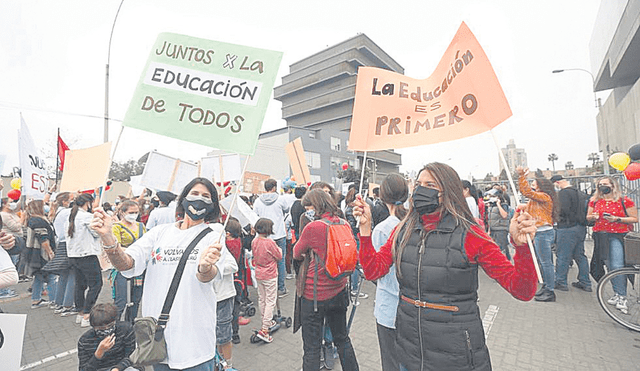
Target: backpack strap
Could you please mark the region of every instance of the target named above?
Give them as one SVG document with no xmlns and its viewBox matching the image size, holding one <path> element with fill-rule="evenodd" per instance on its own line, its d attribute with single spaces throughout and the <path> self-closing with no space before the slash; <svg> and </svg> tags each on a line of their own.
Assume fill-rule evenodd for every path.
<svg viewBox="0 0 640 371">
<path fill-rule="evenodd" d="M 315 262 L 315 270 L 314 277 L 313 294 L 314 308 L 314 312 L 318 312 L 317 305 L 317 292 L 318 274 L 319 256 L 316 252 L 312 250 Z"/>
<path fill-rule="evenodd" d="M 200 232 L 188 246 L 183 253 L 181 257 L 174 275 L 169 289 L 163 305 L 162 310 L 157 323 L 156 340 L 160 340 L 165 327 L 169 319 L 169 314 L 174 300 L 188 259 L 191 252 L 195 247 L 206 235 L 212 231 L 211 228 L 207 227 Z"/>
<path fill-rule="evenodd" d="M 625 205 L 624 202 L 624 197 L 626 196 L 622 196 L 621 198 L 620 196 L 620 201 L 624 212 L 626 217 L 628 217 L 629 216 Z"/>
</svg>

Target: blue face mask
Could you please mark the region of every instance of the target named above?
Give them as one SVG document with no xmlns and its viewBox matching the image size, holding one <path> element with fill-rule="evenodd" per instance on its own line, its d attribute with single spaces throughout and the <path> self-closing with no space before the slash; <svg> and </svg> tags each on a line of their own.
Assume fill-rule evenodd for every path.
<svg viewBox="0 0 640 371">
<path fill-rule="evenodd" d="M 312 221 L 315 220 L 315 211 L 314 209 L 310 209 L 305 212 L 305 216 L 310 220 Z"/>
</svg>

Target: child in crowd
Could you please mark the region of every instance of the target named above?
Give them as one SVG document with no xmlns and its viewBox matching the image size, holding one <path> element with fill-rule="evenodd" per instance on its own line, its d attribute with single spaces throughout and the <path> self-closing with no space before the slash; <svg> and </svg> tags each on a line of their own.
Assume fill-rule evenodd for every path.
<svg viewBox="0 0 640 371">
<path fill-rule="evenodd" d="M 83 334 L 78 342 L 79 371 L 84 371 L 111 370 L 116 369 L 121 371 L 127 369 L 133 365 L 129 357 L 135 348 L 135 334 L 131 323 L 116 320 L 118 313 L 118 309 L 113 303 L 102 303 L 94 306 L 90 313 L 89 321 L 92 328 Z"/>
<path fill-rule="evenodd" d="M 265 218 L 260 218 L 254 226 L 255 230 L 258 235 L 252 242 L 253 261 L 255 266 L 255 273 L 259 297 L 259 305 L 262 316 L 262 329 L 257 333 L 257 337 L 268 343 L 272 342 L 272 337 L 269 330 L 274 324 L 273 319 L 273 311 L 276 305 L 277 295 L 277 279 L 278 277 L 277 264 L 282 258 L 282 250 L 278 247 L 274 241 L 267 237 L 273 233 L 273 222 Z"/>
</svg>

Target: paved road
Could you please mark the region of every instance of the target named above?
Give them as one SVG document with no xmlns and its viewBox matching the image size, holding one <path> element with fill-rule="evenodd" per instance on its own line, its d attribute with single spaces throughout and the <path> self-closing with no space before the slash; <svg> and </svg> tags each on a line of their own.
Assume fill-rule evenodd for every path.
<svg viewBox="0 0 640 371">
<path fill-rule="evenodd" d="M 600 308 L 594 293 L 587 293 L 571 287 L 569 292 L 557 292 L 556 303 L 521 302 L 512 298 L 496 283 L 481 272 L 479 293 L 481 314 L 485 317 L 485 328 L 488 333 L 488 343 L 494 368 L 498 371 L 527 370 L 640 370 L 640 333 L 630 331 L 614 323 Z M 0 301 L 0 305 L 6 313 L 28 313 L 21 364 L 23 368 L 53 356 L 75 349 L 77 340 L 84 330 L 74 323 L 74 317 L 61 318 L 45 308 L 33 310 L 29 309 L 30 301 L 27 293 L 28 283 L 18 285 L 20 298 Z M 298 371 L 301 367 L 302 343 L 300 332 L 293 334 L 291 329 L 282 329 L 274 335 L 274 342 L 270 344 L 250 344 L 249 339 L 252 329 L 257 326 L 257 317 L 253 317 L 252 323 L 240 328 L 242 343 L 234 347 L 234 366 L 243 371 L 286 370 Z M 361 370 L 372 371 L 380 370 L 379 351 L 373 315 L 373 299 L 375 286 L 367 281 L 362 289 L 371 296 L 358 307 L 351 335 Z M 74 353 L 27 368 L 31 371 L 67 371 L 77 369 L 77 355 Z M 281 301 L 284 316 L 291 316 L 293 309 L 293 294 Z M 106 281 L 99 302 L 109 301 L 110 290 Z M 570 281 L 576 278 L 576 268 L 572 267 L 569 274 Z M 294 289 L 294 281 L 286 281 L 290 290 Z M 257 304 L 255 291 L 251 291 L 251 296 Z M 341 370 L 338 364 L 333 370 Z"/>
</svg>

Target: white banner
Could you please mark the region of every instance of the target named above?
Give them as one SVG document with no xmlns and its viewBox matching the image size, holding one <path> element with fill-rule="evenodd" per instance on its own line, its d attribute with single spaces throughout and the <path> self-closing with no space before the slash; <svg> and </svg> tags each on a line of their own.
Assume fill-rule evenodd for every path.
<svg viewBox="0 0 640 371">
<path fill-rule="evenodd" d="M 238 196 L 236 203 L 233 210 L 229 214 L 237 219 L 244 228 L 248 224 L 253 226 L 259 218 L 257 214 Z M 225 198 L 220 201 L 220 205 L 226 210 L 228 211 L 231 206 L 231 204 L 234 196 L 230 196 Z"/>
<path fill-rule="evenodd" d="M 0 314 L 0 338 L 2 338 L 2 342 L 0 342 L 0 359 L 2 363 L 2 370 L 19 370 L 22 354 L 22 350 L 27 314 Z"/>
<path fill-rule="evenodd" d="M 158 191 L 169 191 L 177 195 L 179 195 L 187 184 L 197 176 L 198 172 L 198 165 L 155 152 L 150 152 L 139 184 L 144 187 Z"/>
<path fill-rule="evenodd" d="M 226 154 L 218 156 L 211 156 L 202 158 L 200 166 L 200 176 L 205 178 L 214 182 L 239 181 L 242 176 L 242 170 L 240 158 L 239 154 Z"/>
<path fill-rule="evenodd" d="M 19 160 L 21 169 L 22 183 L 22 194 L 28 198 L 37 199 L 43 199 L 47 189 L 47 173 L 43 157 L 41 156 L 34 143 L 28 128 L 23 118 L 21 116 L 21 126 L 18 134 L 19 138 Z"/>
</svg>

